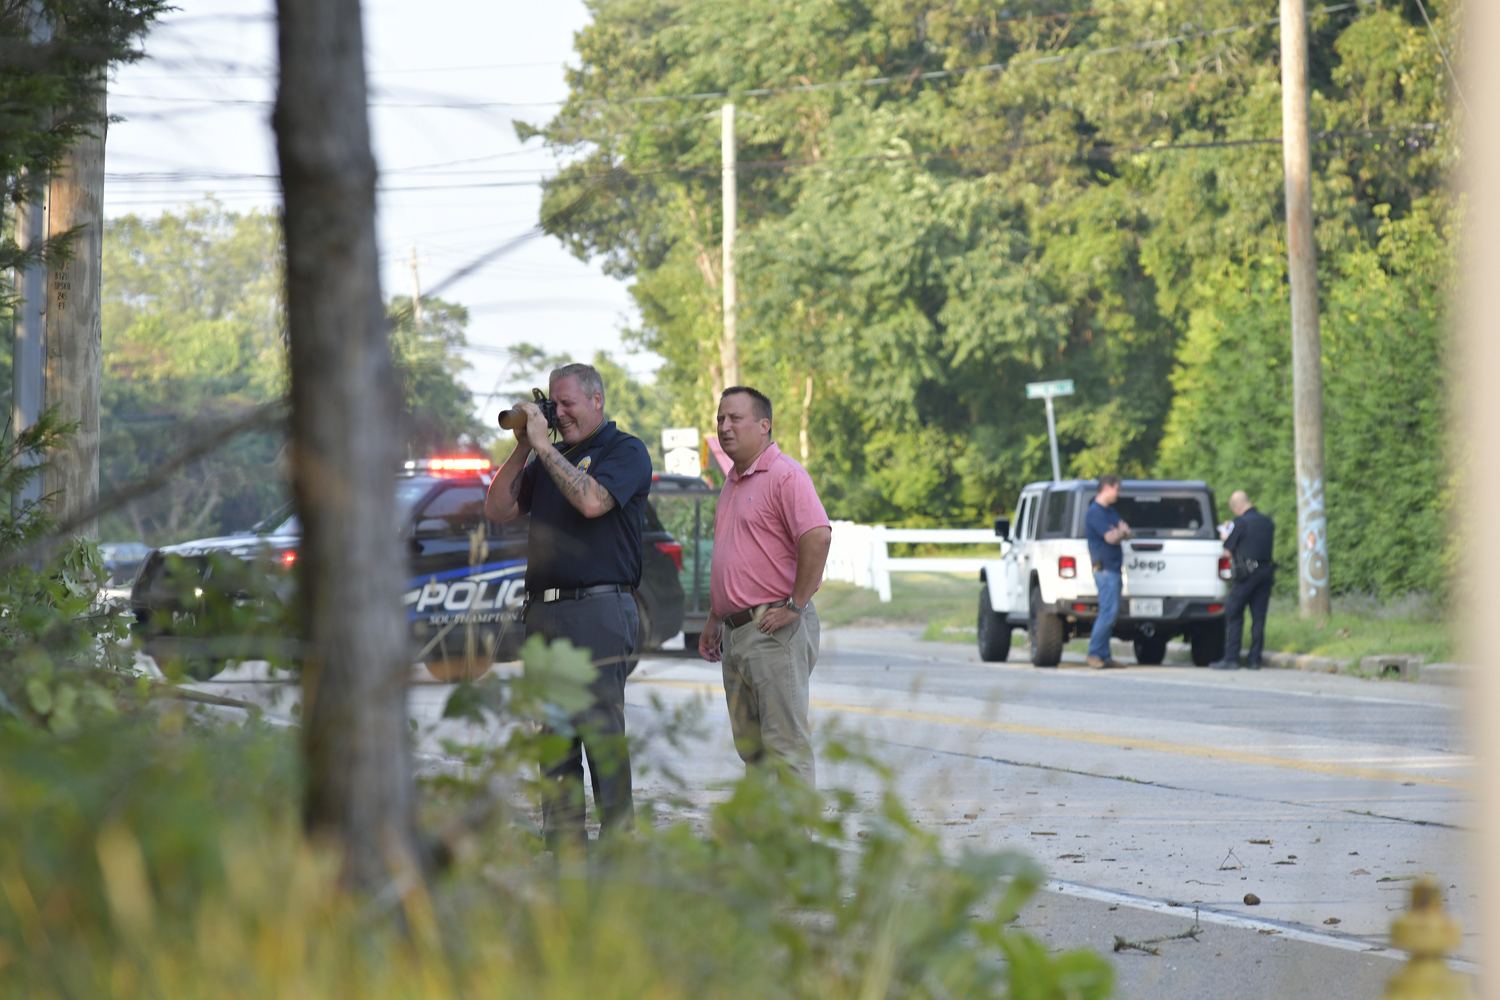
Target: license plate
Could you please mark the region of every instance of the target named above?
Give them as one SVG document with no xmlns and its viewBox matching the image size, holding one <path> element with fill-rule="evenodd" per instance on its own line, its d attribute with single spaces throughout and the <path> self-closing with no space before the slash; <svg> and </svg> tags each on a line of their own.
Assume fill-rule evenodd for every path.
<svg viewBox="0 0 1500 1000">
<path fill-rule="evenodd" d="M 1146 599 L 1132 598 L 1130 602 L 1130 617 L 1135 618 L 1160 618 L 1163 613 L 1163 600 L 1159 598 Z"/>
</svg>

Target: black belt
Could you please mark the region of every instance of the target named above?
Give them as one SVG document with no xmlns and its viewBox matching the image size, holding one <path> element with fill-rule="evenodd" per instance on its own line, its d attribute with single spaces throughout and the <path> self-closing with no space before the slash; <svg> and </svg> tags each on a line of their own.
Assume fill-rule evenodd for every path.
<svg viewBox="0 0 1500 1000">
<path fill-rule="evenodd" d="M 729 614 L 723 620 L 725 625 L 731 629 L 743 626 L 754 620 L 756 609 L 752 608 Z M 788 605 L 789 601 L 783 600 L 760 606 L 767 610 Z"/>
<path fill-rule="evenodd" d="M 562 600 L 574 600 L 595 595 L 616 593 L 631 594 L 633 589 L 625 585 L 607 584 L 575 589 L 549 589 L 526 592 L 526 601 L 536 603 L 550 603 Z"/>
</svg>

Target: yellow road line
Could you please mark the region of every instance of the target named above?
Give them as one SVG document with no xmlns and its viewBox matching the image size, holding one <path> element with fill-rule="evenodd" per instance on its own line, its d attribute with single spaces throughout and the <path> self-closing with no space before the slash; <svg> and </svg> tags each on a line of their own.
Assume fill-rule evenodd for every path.
<svg viewBox="0 0 1500 1000">
<path fill-rule="evenodd" d="M 1284 768 L 1344 777 L 1458 788 L 1469 788 L 1466 782 L 1433 776 L 1369 768 L 1153 740 L 905 710 L 880 708 L 812 700 L 811 707 L 871 716 L 949 725 L 959 725 L 993 731 L 1117 747 L 1138 749 L 1246 764 Z M 698 682 L 645 678 L 635 678 L 634 682 L 686 688 L 710 694 L 722 693 L 722 688 Z"/>
</svg>

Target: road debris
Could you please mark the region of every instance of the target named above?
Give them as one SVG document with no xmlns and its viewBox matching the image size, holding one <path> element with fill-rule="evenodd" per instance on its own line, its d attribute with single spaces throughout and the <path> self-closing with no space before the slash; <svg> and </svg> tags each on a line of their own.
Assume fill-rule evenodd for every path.
<svg viewBox="0 0 1500 1000">
<path fill-rule="evenodd" d="M 1253 893 L 1247 893 L 1243 898 L 1244 905 L 1251 906 L 1259 905 L 1261 901 L 1260 897 Z"/>
<path fill-rule="evenodd" d="M 1270 846 L 1274 842 L 1270 839 L 1251 839 L 1247 842 L 1253 845 L 1265 845 Z"/>
<path fill-rule="evenodd" d="M 1218 867 L 1219 871 L 1230 870 L 1243 870 L 1243 863 L 1235 854 L 1231 848 L 1228 852 L 1225 858 Z M 1235 865 L 1229 865 L 1230 859 L 1234 859 Z"/>
<path fill-rule="evenodd" d="M 1190 939 L 1196 942 L 1203 931 L 1198 919 L 1198 910 L 1195 906 L 1194 925 L 1185 932 L 1137 941 L 1130 941 L 1119 935 L 1114 936 L 1114 949 L 1116 953 L 1126 950 L 1132 950 L 1159 956 L 1163 954 L 1162 950 L 1155 945 L 1169 941 Z"/>
<path fill-rule="evenodd" d="M 1337 925 L 1341 923 L 1341 919 L 1337 917 L 1328 917 L 1322 922 L 1326 925 Z"/>
</svg>

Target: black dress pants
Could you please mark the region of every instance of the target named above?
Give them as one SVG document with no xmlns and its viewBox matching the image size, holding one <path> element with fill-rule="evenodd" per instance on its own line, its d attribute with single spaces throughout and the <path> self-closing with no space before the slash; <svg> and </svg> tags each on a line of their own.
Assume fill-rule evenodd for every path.
<svg viewBox="0 0 1500 1000">
<path fill-rule="evenodd" d="M 1267 565 L 1259 566 L 1246 580 L 1232 584 L 1226 607 L 1226 635 L 1223 660 L 1232 663 L 1238 662 L 1244 627 L 1244 612 L 1248 606 L 1251 614 L 1251 641 L 1247 656 L 1247 665 L 1254 667 L 1260 665 L 1263 652 L 1265 624 L 1274 578 L 1274 567 Z"/>
<path fill-rule="evenodd" d="M 638 616 L 633 597 L 627 593 L 589 595 L 581 599 L 529 604 L 525 618 L 525 635 L 541 634 L 549 643 L 561 637 L 588 651 L 599 672 L 591 687 L 596 702 L 571 719 L 575 732 L 561 757 L 544 762 L 543 830 L 549 845 L 555 849 L 560 839 L 569 839 L 577 846 L 587 846 L 583 782 L 584 756 L 586 752 L 595 802 L 600 812 L 602 834 L 631 826 L 634 820 L 630 758 L 625 734 L 624 691 L 629 662 L 637 644 Z"/>
</svg>

